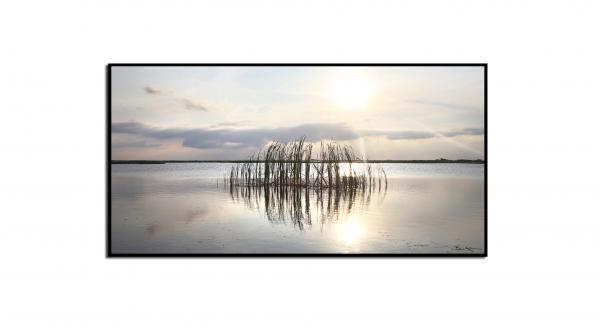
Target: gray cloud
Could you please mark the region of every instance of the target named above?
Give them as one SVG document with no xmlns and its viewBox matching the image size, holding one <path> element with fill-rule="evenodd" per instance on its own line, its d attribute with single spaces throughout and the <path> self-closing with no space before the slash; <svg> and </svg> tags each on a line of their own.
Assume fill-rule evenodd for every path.
<svg viewBox="0 0 600 328">
<path fill-rule="evenodd" d="M 151 86 L 146 86 L 143 88 L 146 93 L 153 94 L 160 94 L 163 92 L 159 89 Z"/>
<path fill-rule="evenodd" d="M 466 128 L 461 130 L 457 130 L 449 131 L 442 134 L 447 137 L 451 137 L 465 135 L 483 135 L 485 131 L 484 130 L 483 128 Z"/>
<path fill-rule="evenodd" d="M 392 131 L 383 133 L 380 131 L 374 135 L 382 135 L 386 136 L 389 140 L 405 140 L 426 139 L 435 137 L 435 134 L 429 132 L 419 131 Z"/>
<path fill-rule="evenodd" d="M 238 127 L 248 125 L 251 123 L 253 123 L 253 121 L 249 120 L 242 120 L 240 121 L 227 121 L 214 124 L 209 127 L 213 128 L 230 127 Z"/>
<path fill-rule="evenodd" d="M 191 110 L 208 111 L 207 107 L 197 102 L 187 98 L 183 97 L 173 97 L 174 100 L 179 103 L 182 104 L 185 109 Z M 154 95 L 168 95 L 172 93 L 166 93 L 159 88 L 147 85 L 143 89 L 146 93 Z"/>
<path fill-rule="evenodd" d="M 182 146 L 201 149 L 261 147 L 270 141 L 275 140 L 283 142 L 291 140 L 300 136 L 306 136 L 307 141 L 314 142 L 324 139 L 337 140 L 353 140 L 363 136 L 382 136 L 392 140 L 411 140 L 426 139 L 438 137 L 452 137 L 466 135 L 482 135 L 485 131 L 480 128 L 469 128 L 436 133 L 424 131 L 386 131 L 370 130 L 356 131 L 344 124 L 330 124 L 324 123 L 304 124 L 291 127 L 242 129 L 214 128 L 161 128 L 153 127 L 137 122 L 120 122 L 112 124 L 112 133 L 128 134 L 157 139 L 182 139 Z"/>
<path fill-rule="evenodd" d="M 121 142 L 113 142 L 111 146 L 113 147 L 111 148 L 156 148 L 162 146 L 159 144 L 153 143 L 149 143 L 145 140 L 140 140 L 142 141 Z"/>
<path fill-rule="evenodd" d="M 160 128 L 152 127 L 136 122 L 121 122 L 112 124 L 112 132 L 128 134 L 158 139 L 182 139 L 183 146 L 201 149 L 226 148 L 259 147 L 274 139 L 283 142 L 305 135 L 308 142 L 315 142 L 323 139 L 342 140 L 351 140 L 356 139 L 360 136 L 353 130 L 344 124 L 305 124 L 292 127 L 286 127 L 269 129 L 265 128 L 243 129 L 175 128 Z"/>
<path fill-rule="evenodd" d="M 135 122 L 121 122 L 117 123 L 112 123 L 111 126 L 111 132 L 114 133 L 137 134 L 141 134 L 139 132 L 143 131 L 145 129 L 145 125 Z"/>
<path fill-rule="evenodd" d="M 186 98 L 179 98 L 179 101 L 183 104 L 185 108 L 189 110 L 193 110 L 208 111 L 208 109 L 204 106 L 203 105 Z"/>
<path fill-rule="evenodd" d="M 458 104 L 440 101 L 432 101 L 420 99 L 413 99 L 415 100 L 410 100 L 409 102 L 417 104 L 430 105 L 442 107 L 454 110 L 480 111 L 483 109 L 482 106 L 475 106 L 463 104 Z"/>
<path fill-rule="evenodd" d="M 467 135 L 484 135 L 484 128 L 466 128 L 464 129 L 438 132 L 420 131 L 413 131 L 409 130 L 401 131 L 386 131 L 372 130 L 362 131 L 360 134 L 364 136 L 383 136 L 391 140 L 409 140 L 428 139 L 438 137 L 451 137 Z"/>
</svg>

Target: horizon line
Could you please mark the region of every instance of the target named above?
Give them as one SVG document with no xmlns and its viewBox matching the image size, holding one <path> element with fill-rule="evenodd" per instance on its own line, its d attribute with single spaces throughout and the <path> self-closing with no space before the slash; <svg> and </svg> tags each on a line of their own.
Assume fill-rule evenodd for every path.
<svg viewBox="0 0 600 328">
<path fill-rule="evenodd" d="M 265 162 L 265 160 L 234 159 L 203 160 L 196 159 L 186 160 L 166 160 L 136 159 L 119 160 L 111 159 L 111 163 L 117 163 L 115 164 L 130 162 L 150 162 L 173 163 L 213 162 L 218 163 L 234 163 L 238 162 L 243 163 L 258 163 Z M 463 162 L 472 162 L 485 163 L 485 159 L 453 159 L 439 158 L 437 159 L 414 159 L 410 160 L 400 159 L 396 160 L 392 159 L 378 159 L 356 160 L 349 161 L 345 159 L 339 162 L 365 163 L 390 162 L 400 163 L 404 162 L 408 163 L 421 162 L 438 162 L 442 163 Z M 311 163 L 332 162 L 334 161 L 325 161 L 317 159 L 312 159 L 308 161 L 306 160 L 298 161 L 304 163 Z M 282 162 L 299 162 L 297 161 L 287 160 Z M 279 162 L 281 161 L 274 160 L 270 162 Z"/>
</svg>

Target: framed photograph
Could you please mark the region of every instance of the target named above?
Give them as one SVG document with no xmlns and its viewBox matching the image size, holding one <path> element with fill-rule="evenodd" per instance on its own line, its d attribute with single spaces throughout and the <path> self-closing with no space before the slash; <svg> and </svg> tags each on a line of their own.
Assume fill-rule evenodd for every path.
<svg viewBox="0 0 600 328">
<path fill-rule="evenodd" d="M 107 257 L 178 256 L 456 256 L 487 257 L 487 64 L 107 64 Z"/>
</svg>

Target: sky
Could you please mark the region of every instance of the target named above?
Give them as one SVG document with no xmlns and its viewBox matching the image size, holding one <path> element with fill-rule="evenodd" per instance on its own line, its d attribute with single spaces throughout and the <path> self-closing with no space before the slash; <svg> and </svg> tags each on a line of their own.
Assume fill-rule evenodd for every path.
<svg viewBox="0 0 600 328">
<path fill-rule="evenodd" d="M 484 159 L 484 68 L 477 66 L 456 67 L 364 66 L 313 67 L 301 66 L 210 66 L 168 67 L 112 66 L 111 73 L 111 151 L 113 160 L 191 160 L 244 159 L 273 141 L 283 142 L 306 136 L 307 141 L 318 143 L 322 138 L 350 145 L 367 159 Z"/>
</svg>

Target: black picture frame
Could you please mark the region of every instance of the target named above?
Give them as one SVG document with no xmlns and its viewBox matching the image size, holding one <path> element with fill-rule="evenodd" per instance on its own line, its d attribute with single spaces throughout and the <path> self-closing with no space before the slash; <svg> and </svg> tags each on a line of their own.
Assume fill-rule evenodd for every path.
<svg viewBox="0 0 600 328">
<path fill-rule="evenodd" d="M 106 69 L 106 172 L 106 258 L 181 258 L 185 257 L 194 258 L 257 258 L 261 257 L 268 258 L 282 257 L 293 258 L 379 258 L 385 257 L 400 258 L 414 257 L 421 258 L 431 257 L 446 258 L 454 257 L 459 258 L 484 258 L 488 256 L 488 114 L 488 63 L 482 63 L 107 63 Z M 111 249 L 111 164 L 112 160 L 111 155 L 111 115 L 112 111 L 111 104 L 111 68 L 120 66 L 169 66 L 173 67 L 208 66 L 398 66 L 421 67 L 461 67 L 476 66 L 484 68 L 484 204 L 484 249 L 482 253 L 352 253 L 348 254 L 336 253 L 211 253 L 113 253 Z"/>
</svg>

